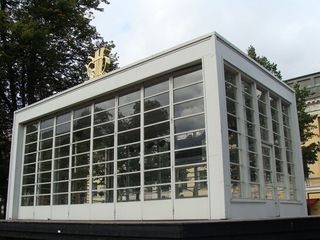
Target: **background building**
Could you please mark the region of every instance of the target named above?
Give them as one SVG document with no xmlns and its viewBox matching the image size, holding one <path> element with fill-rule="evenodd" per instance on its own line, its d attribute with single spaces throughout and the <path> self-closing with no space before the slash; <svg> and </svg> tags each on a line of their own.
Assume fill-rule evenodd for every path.
<svg viewBox="0 0 320 240">
<path fill-rule="evenodd" d="M 286 83 L 291 86 L 294 86 L 295 84 L 299 84 L 301 88 L 305 87 L 311 91 L 311 95 L 309 97 L 307 101 L 307 112 L 313 115 L 316 115 L 317 117 L 314 123 L 315 127 L 314 132 L 316 135 L 308 143 L 315 142 L 319 142 L 320 140 L 319 136 L 320 132 L 320 72 L 316 72 L 318 73 L 314 73 L 297 77 L 292 79 L 286 80 Z M 319 202 L 320 194 L 320 161 L 317 161 L 316 163 L 309 166 L 312 172 L 309 176 L 309 178 L 305 180 L 307 198 L 312 199 L 308 201 L 309 205 L 309 214 L 316 215 L 320 215 L 320 200 Z M 318 153 L 318 159 L 320 159 L 320 153 Z"/>
<path fill-rule="evenodd" d="M 7 219 L 145 220 L 158 219 L 218 219 L 305 216 L 306 208 L 297 116 L 294 91 L 217 34 L 209 34 L 110 73 L 105 76 L 84 83 L 15 112 L 10 172 Z"/>
</svg>

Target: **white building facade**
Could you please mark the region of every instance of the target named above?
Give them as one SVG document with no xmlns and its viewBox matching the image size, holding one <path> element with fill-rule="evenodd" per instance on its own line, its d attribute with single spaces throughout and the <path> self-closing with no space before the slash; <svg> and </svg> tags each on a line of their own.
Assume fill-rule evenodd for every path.
<svg viewBox="0 0 320 240">
<path fill-rule="evenodd" d="M 95 80 L 91 80 L 17 111 L 14 119 L 7 212 L 7 219 L 98 220 L 167 220 L 190 219 L 238 219 L 272 217 L 306 216 L 303 175 L 295 100 L 294 92 L 218 34 L 214 33 L 204 36 L 110 73 Z"/>
</svg>

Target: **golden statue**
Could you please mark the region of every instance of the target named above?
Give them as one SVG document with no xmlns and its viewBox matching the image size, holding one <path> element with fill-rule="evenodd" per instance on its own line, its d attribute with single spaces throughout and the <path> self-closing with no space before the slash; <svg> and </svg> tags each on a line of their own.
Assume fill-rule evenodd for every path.
<svg viewBox="0 0 320 240">
<path fill-rule="evenodd" d="M 95 56 L 93 57 L 89 56 L 90 61 L 91 60 L 87 66 L 87 73 L 90 79 L 97 77 L 106 73 L 106 67 L 111 64 L 111 61 L 108 55 L 110 52 L 110 50 L 106 48 L 100 48 L 95 52 Z"/>
</svg>

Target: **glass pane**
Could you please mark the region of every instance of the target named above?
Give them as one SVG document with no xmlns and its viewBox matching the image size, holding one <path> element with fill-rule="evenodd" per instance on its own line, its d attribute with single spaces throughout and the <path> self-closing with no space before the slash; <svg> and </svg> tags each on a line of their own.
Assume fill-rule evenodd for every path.
<svg viewBox="0 0 320 240">
<path fill-rule="evenodd" d="M 54 181 L 58 181 L 67 180 L 69 179 L 69 170 L 67 169 L 68 170 L 56 171 L 54 173 Z"/>
<path fill-rule="evenodd" d="M 174 107 L 174 115 L 176 118 L 179 117 L 190 115 L 197 113 L 203 112 L 204 110 L 203 98 L 195 100 L 186 102 L 180 104 L 176 104 Z"/>
<path fill-rule="evenodd" d="M 200 68 L 199 70 L 186 74 L 179 76 L 174 78 L 174 88 L 182 86 L 195 82 L 202 81 L 202 71 Z"/>
<path fill-rule="evenodd" d="M 37 142 L 31 144 L 25 145 L 25 153 L 29 153 L 34 152 L 37 150 Z"/>
<path fill-rule="evenodd" d="M 40 139 L 45 139 L 53 136 L 53 128 L 49 128 L 51 129 L 46 129 L 41 131 L 40 134 Z"/>
<path fill-rule="evenodd" d="M 165 169 L 163 170 L 149 171 L 144 173 L 144 184 L 146 185 L 157 184 L 166 183 L 170 183 L 171 179 L 171 170 L 169 169 Z"/>
<path fill-rule="evenodd" d="M 94 111 L 96 112 L 109 109 L 114 107 L 115 105 L 115 99 L 113 98 L 111 99 L 105 100 L 101 102 L 95 104 L 94 107 Z"/>
<path fill-rule="evenodd" d="M 38 189 L 37 192 L 39 194 L 50 194 L 51 185 L 49 184 L 39 184 L 37 188 Z"/>
<path fill-rule="evenodd" d="M 92 166 L 92 174 L 93 176 L 97 176 L 110 175 L 114 173 L 114 167 L 113 162 L 107 162 L 109 163 L 97 164 Z"/>
<path fill-rule="evenodd" d="M 56 124 L 60 124 L 71 120 L 71 113 L 69 113 L 71 112 L 67 113 L 57 116 L 56 123 Z"/>
<path fill-rule="evenodd" d="M 194 181 L 199 180 L 203 180 L 207 179 L 207 166 L 205 165 L 201 165 L 199 166 L 191 166 L 179 168 L 176 168 L 175 173 L 175 181 L 177 182 Z"/>
<path fill-rule="evenodd" d="M 84 180 L 79 180 L 71 181 L 71 191 L 84 191 L 88 189 L 89 187 L 89 180 L 87 179 L 82 179 Z"/>
<path fill-rule="evenodd" d="M 26 133 L 29 133 L 34 132 L 38 130 L 38 123 L 32 123 L 34 124 L 30 124 L 26 126 Z"/>
<path fill-rule="evenodd" d="M 31 154 L 25 155 L 24 162 L 24 164 L 32 163 L 36 161 L 36 153 Z"/>
<path fill-rule="evenodd" d="M 65 158 L 63 158 L 61 159 L 55 160 L 54 165 L 54 169 L 58 169 L 67 168 L 69 167 L 69 157 Z"/>
<path fill-rule="evenodd" d="M 259 182 L 259 171 L 257 169 L 251 168 L 249 170 L 250 177 L 250 181 L 253 182 Z"/>
<path fill-rule="evenodd" d="M 159 139 L 151 141 L 145 142 L 145 154 L 150 154 L 162 152 L 171 150 L 170 149 L 170 140 L 169 138 L 165 138 L 163 139 Z"/>
<path fill-rule="evenodd" d="M 171 165 L 170 160 L 170 153 L 164 153 L 166 154 L 161 154 L 150 156 L 144 158 L 144 168 L 147 169 L 159 168 L 168 167 Z"/>
<path fill-rule="evenodd" d="M 113 202 L 113 190 L 101 190 L 97 191 L 92 191 L 92 203 L 102 203 Z"/>
<path fill-rule="evenodd" d="M 230 84 L 226 83 L 225 86 L 226 96 L 235 100 L 237 99 L 237 88 Z"/>
<path fill-rule="evenodd" d="M 68 204 L 68 194 L 60 194 L 58 195 L 54 195 L 53 198 L 53 205 L 63 205 Z"/>
<path fill-rule="evenodd" d="M 129 132 L 119 133 L 118 136 L 118 145 L 128 144 L 129 143 L 136 142 L 140 141 L 140 129 L 135 129 L 137 130 L 127 131 Z"/>
<path fill-rule="evenodd" d="M 114 158 L 114 153 L 113 149 L 107 149 L 103 150 L 97 151 L 93 153 L 93 163 L 99 163 L 103 162 L 112 161 Z"/>
<path fill-rule="evenodd" d="M 178 102 L 194 98 L 198 97 L 203 96 L 203 87 L 202 83 L 201 83 L 186 87 L 180 89 L 174 90 L 173 94 L 175 103 Z"/>
<path fill-rule="evenodd" d="M 132 129 L 130 128 L 135 128 L 140 127 L 140 115 L 135 115 L 137 116 L 130 117 L 123 119 L 119 120 L 118 123 L 118 131 L 122 131 Z"/>
<path fill-rule="evenodd" d="M 26 145 L 28 143 L 37 141 L 38 133 L 37 132 L 30 134 L 26 135 Z"/>
<path fill-rule="evenodd" d="M 64 123 L 66 124 L 62 124 L 58 126 L 56 126 L 56 135 L 60 135 L 61 134 L 70 132 L 70 123 Z"/>
<path fill-rule="evenodd" d="M 134 158 L 136 159 L 132 159 L 121 161 L 120 160 L 117 164 L 117 173 L 121 173 L 132 172 L 140 171 L 140 159 L 138 158 Z"/>
<path fill-rule="evenodd" d="M 40 122 L 40 129 L 48 128 L 49 127 L 53 126 L 54 120 L 53 118 L 45 120 L 44 120 Z"/>
<path fill-rule="evenodd" d="M 70 136 L 68 133 L 67 135 L 63 135 L 55 138 L 55 146 L 66 145 L 66 144 L 70 144 Z"/>
<path fill-rule="evenodd" d="M 117 192 L 117 201 L 119 202 L 136 201 L 140 201 L 140 188 L 132 188 L 128 189 L 119 189 Z"/>
<path fill-rule="evenodd" d="M 204 128 L 205 126 L 204 117 L 203 113 L 202 115 L 200 115 L 188 117 L 181 119 L 175 120 L 174 124 L 175 126 L 175 133 L 185 132 L 187 131 Z"/>
<path fill-rule="evenodd" d="M 127 103 L 140 99 L 140 90 L 137 90 L 137 91 L 130 93 L 120 96 L 119 97 L 119 105 L 123 105 L 123 104 Z"/>
<path fill-rule="evenodd" d="M 91 129 L 89 128 L 87 129 L 82 130 L 74 132 L 73 133 L 73 142 L 76 142 L 88 139 L 90 138 L 90 131 Z"/>
<path fill-rule="evenodd" d="M 40 150 L 49 149 L 47 148 L 52 148 L 53 142 L 53 140 L 51 139 L 46 140 L 40 141 L 40 145 L 39 143 L 40 147 L 39 146 Z"/>
<path fill-rule="evenodd" d="M 145 99 L 144 104 L 144 109 L 145 111 L 150 110 L 156 108 L 160 108 L 158 107 L 169 105 L 169 93 L 166 93 L 162 94 Z"/>
<path fill-rule="evenodd" d="M 97 124 L 110 121 L 114 119 L 114 110 L 110 110 L 108 111 L 100 112 L 95 114 L 94 117 L 94 124 Z"/>
<path fill-rule="evenodd" d="M 192 149 L 180 151 L 175 152 L 175 164 L 178 165 L 191 164 L 205 162 L 206 160 L 206 152 L 205 148 L 194 148 L 196 149 Z"/>
<path fill-rule="evenodd" d="M 140 186 L 140 173 L 131 173 L 133 174 L 118 175 L 117 177 L 117 181 L 118 187 L 127 187 L 136 186 Z"/>
<path fill-rule="evenodd" d="M 166 123 L 163 123 L 147 127 L 145 127 L 144 136 L 145 134 L 145 139 L 149 139 L 163 136 L 171 134 L 170 133 L 170 126 L 169 122 L 164 122 Z"/>
<path fill-rule="evenodd" d="M 144 188 L 144 200 L 157 200 L 170 199 L 171 197 L 171 186 L 169 185 L 166 185 L 162 186 L 156 186 L 148 187 Z"/>
<path fill-rule="evenodd" d="M 86 142 L 82 142 L 74 144 L 73 143 L 72 149 L 73 147 L 73 154 L 83 153 L 84 152 L 88 152 L 90 149 L 90 141 L 84 141 Z"/>
<path fill-rule="evenodd" d="M 86 192 L 83 192 L 79 193 L 71 193 L 71 204 L 85 204 L 89 202 L 89 200 L 88 193 Z"/>
<path fill-rule="evenodd" d="M 86 167 L 82 167 L 72 168 L 71 171 L 71 175 L 72 179 L 82 178 L 86 178 L 89 177 L 89 166 L 84 166 Z"/>
<path fill-rule="evenodd" d="M 114 146 L 114 135 L 110 135 L 112 136 L 108 136 L 99 138 L 93 140 L 93 149 L 95 150 L 105 148 L 109 148 Z"/>
<path fill-rule="evenodd" d="M 33 195 L 34 193 L 34 185 L 30 185 L 32 186 L 23 186 L 22 189 L 22 195 Z"/>
<path fill-rule="evenodd" d="M 140 143 L 136 143 L 138 144 L 134 144 L 121 147 L 118 147 L 118 159 L 125 158 L 133 157 L 136 156 L 140 155 Z"/>
<path fill-rule="evenodd" d="M 35 182 L 35 175 L 33 174 L 31 175 L 23 176 L 23 183 L 21 184 L 34 184 Z"/>
<path fill-rule="evenodd" d="M 50 161 L 46 161 L 42 162 L 39 162 L 38 165 L 38 171 L 41 172 L 46 171 L 50 171 L 51 169 L 52 162 Z"/>
<path fill-rule="evenodd" d="M 205 143 L 205 131 L 203 130 L 204 131 L 191 132 L 178 135 L 175 136 L 175 149 L 178 149 L 191 147 L 195 146 L 204 145 Z"/>
<path fill-rule="evenodd" d="M 121 118 L 135 114 L 141 113 L 140 112 L 140 101 L 137 102 L 123 106 L 118 108 L 118 117 Z"/>
<path fill-rule="evenodd" d="M 59 147 L 55 149 L 55 158 L 58 158 L 68 156 L 69 154 L 70 147 L 68 146 L 64 146 L 66 147 Z"/>
<path fill-rule="evenodd" d="M 79 119 L 73 121 L 73 130 L 76 130 L 81 129 L 87 127 L 89 127 L 91 124 L 91 116 L 87 116 L 89 117 L 86 117 Z"/>
<path fill-rule="evenodd" d="M 37 200 L 36 205 L 41 206 L 46 205 L 50 205 L 50 195 L 46 195 L 42 196 L 38 196 L 36 202 Z"/>
<path fill-rule="evenodd" d="M 169 107 L 165 107 L 167 108 L 164 108 L 148 112 L 144 114 L 144 123 L 145 125 L 152 124 L 158 122 L 164 121 L 169 119 L 169 115 L 170 115 L 169 111 Z"/>
<path fill-rule="evenodd" d="M 228 113 L 235 115 L 237 115 L 237 103 L 229 99 L 227 99 L 227 109 Z"/>
<path fill-rule="evenodd" d="M 52 182 L 51 181 L 51 172 L 46 172 L 44 173 L 39 173 L 38 176 L 38 180 L 37 178 L 38 183 Z"/>
<path fill-rule="evenodd" d="M 158 93 L 166 91 L 169 89 L 169 82 L 167 81 L 163 81 L 165 82 L 162 82 L 155 84 L 151 86 L 145 87 L 144 92 L 145 90 L 145 97 L 147 97 L 155 94 Z"/>
<path fill-rule="evenodd" d="M 230 148 L 229 150 L 230 162 L 235 163 L 239 163 L 239 151 L 238 149 L 234 149 Z"/>
<path fill-rule="evenodd" d="M 232 72 L 228 70 L 225 70 L 224 75 L 225 73 L 225 81 L 234 84 L 232 85 L 236 85 L 236 78 L 237 74 Z"/>
<path fill-rule="evenodd" d="M 232 130 L 237 131 L 238 127 L 237 128 L 237 123 L 238 119 L 234 116 L 228 114 L 227 119 L 228 117 L 228 128 Z"/>
<path fill-rule="evenodd" d="M 84 165 L 88 165 L 90 160 L 90 154 L 88 153 L 84 154 L 78 155 L 72 157 L 72 167 Z"/>
<path fill-rule="evenodd" d="M 53 188 L 53 192 L 55 193 L 59 193 L 68 192 L 68 181 L 63 182 L 55 183 L 54 182 Z"/>
<path fill-rule="evenodd" d="M 73 115 L 74 117 L 74 119 L 89 115 L 91 114 L 91 106 L 88 106 L 75 110 Z"/>
<path fill-rule="evenodd" d="M 231 164 L 230 167 L 230 172 L 232 181 L 233 180 L 240 180 L 240 166 L 235 164 Z"/>
<path fill-rule="evenodd" d="M 176 184 L 176 198 L 181 198 L 200 197 L 204 197 L 208 196 L 207 182 L 187 182 L 189 183 L 184 183 Z"/>
<path fill-rule="evenodd" d="M 239 182 L 231 182 L 231 190 L 232 198 L 241 198 L 241 186 Z"/>
<path fill-rule="evenodd" d="M 32 196 L 25 196 L 27 197 L 22 197 L 21 200 L 21 206 L 33 206 L 34 201 L 34 197 Z"/>
<path fill-rule="evenodd" d="M 35 164 L 30 164 L 32 165 L 25 165 L 23 168 L 23 174 L 26 174 L 35 173 Z"/>
<path fill-rule="evenodd" d="M 114 187 L 114 177 L 112 176 L 110 177 L 105 177 L 93 178 L 92 183 L 92 189 L 95 190 L 109 189 Z"/>
<path fill-rule="evenodd" d="M 39 161 L 41 161 L 48 160 L 52 158 L 52 150 L 46 150 L 48 151 L 43 151 L 39 152 Z"/>
</svg>

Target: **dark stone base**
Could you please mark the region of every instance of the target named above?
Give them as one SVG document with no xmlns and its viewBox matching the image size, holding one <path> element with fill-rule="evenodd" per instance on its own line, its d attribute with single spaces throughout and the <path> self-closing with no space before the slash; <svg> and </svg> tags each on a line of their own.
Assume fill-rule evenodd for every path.
<svg viewBox="0 0 320 240">
<path fill-rule="evenodd" d="M 182 239 L 221 239 L 225 240 L 230 239 L 256 240 L 273 239 L 289 240 L 298 239 L 320 239 L 320 217 L 305 217 L 303 218 L 296 218 L 252 220 L 242 220 L 196 221 L 111 221 L 113 222 L 105 221 L 0 221 L 0 239 L 69 239 L 67 240 L 84 239 L 106 240 L 113 239 Z"/>
</svg>

